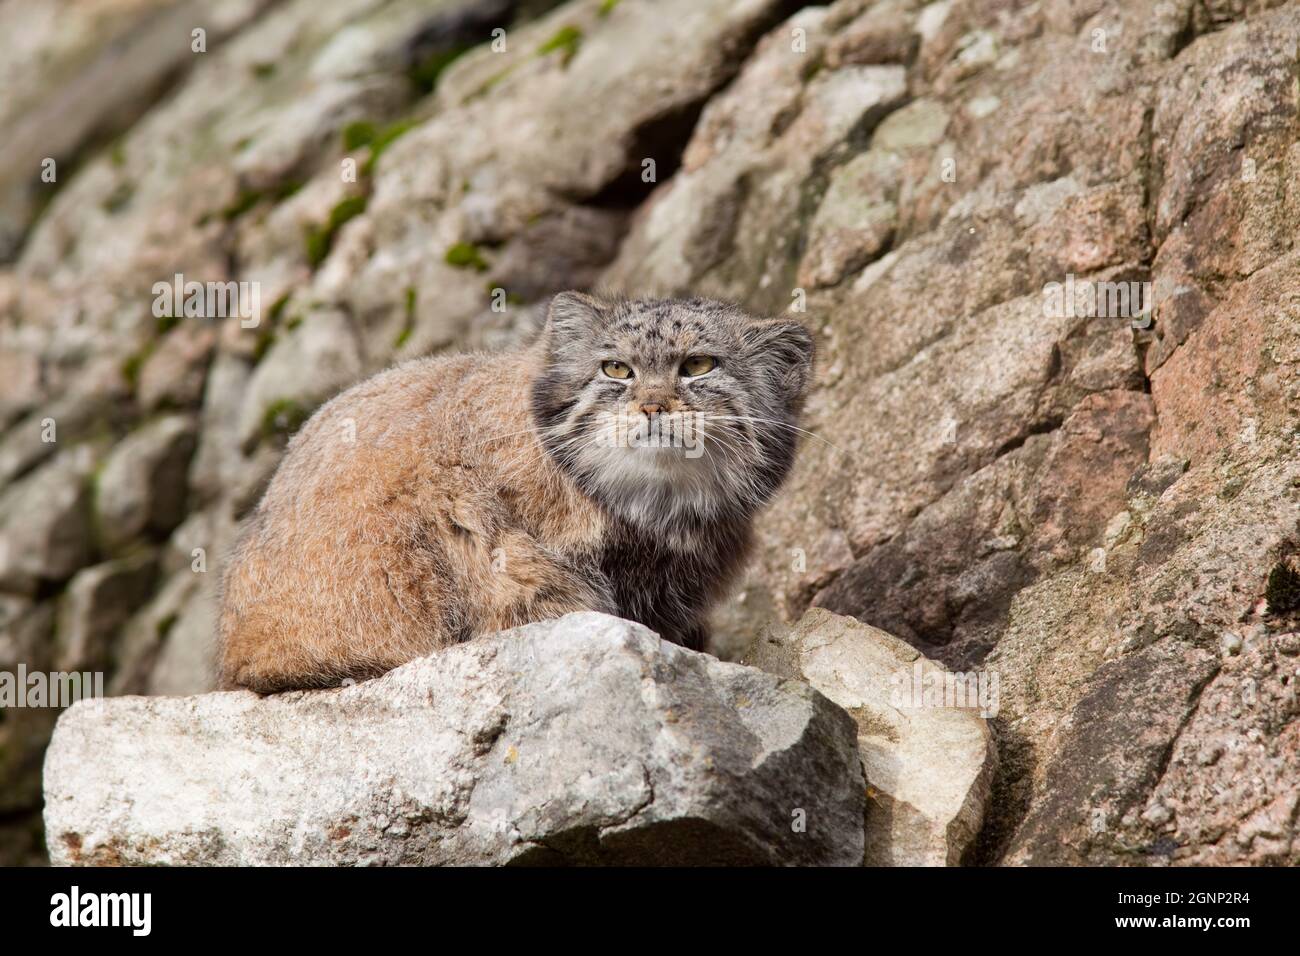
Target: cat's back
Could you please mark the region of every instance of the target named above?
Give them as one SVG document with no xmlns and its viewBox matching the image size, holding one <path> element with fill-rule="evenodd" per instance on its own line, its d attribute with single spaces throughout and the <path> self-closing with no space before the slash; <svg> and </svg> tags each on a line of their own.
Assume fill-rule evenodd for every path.
<svg viewBox="0 0 1300 956">
<path fill-rule="evenodd" d="M 390 369 L 344 392 L 319 409 L 292 440 L 282 462 L 245 529 L 224 573 L 220 627 L 223 685 L 269 690 L 294 685 L 307 672 L 325 678 L 379 673 L 411 657 L 480 632 L 514 626 L 545 610 L 549 594 L 574 592 L 569 603 L 592 607 L 593 597 L 548 561 L 554 547 L 579 546 L 600 536 L 591 504 L 560 480 L 544 456 L 529 423 L 530 356 L 523 354 L 489 356 L 472 354 L 418 360 Z"/>
<path fill-rule="evenodd" d="M 525 353 L 494 355 L 471 353 L 414 360 L 387 370 L 344 391 L 320 408 L 295 435 L 235 550 L 234 565 L 306 569 L 308 574 L 327 574 L 342 566 L 381 563 L 417 550 L 453 551 L 467 540 L 492 541 L 504 528 L 515 527 L 547 544 L 568 548 L 599 536 L 598 524 L 591 505 L 558 475 L 540 447 L 529 422 L 528 399 L 532 357 Z"/>
<path fill-rule="evenodd" d="M 488 356 L 463 354 L 419 359 L 393 367 L 346 390 L 320 408 L 295 435 L 273 483 L 302 492 L 344 489 L 344 475 L 353 475 L 355 480 L 401 480 L 411 468 L 458 465 L 477 457 L 477 443 L 524 428 L 527 394 L 528 360 L 524 355 Z M 273 490 L 269 489 L 266 504 L 275 505 Z"/>
</svg>

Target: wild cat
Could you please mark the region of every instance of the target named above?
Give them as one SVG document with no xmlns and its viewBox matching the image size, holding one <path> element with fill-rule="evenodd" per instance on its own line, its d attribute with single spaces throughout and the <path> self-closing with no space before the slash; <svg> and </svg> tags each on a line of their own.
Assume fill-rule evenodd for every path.
<svg viewBox="0 0 1300 956">
<path fill-rule="evenodd" d="M 705 646 L 708 613 L 741 570 L 751 545 L 753 517 L 775 494 L 792 467 L 801 430 L 797 424 L 812 373 L 814 339 L 797 321 L 754 318 L 733 305 L 705 299 L 604 300 L 573 292 L 555 296 L 538 341 L 516 354 L 469 354 L 413 360 L 354 386 L 323 406 L 299 431 L 242 536 L 224 576 L 219 629 L 221 684 L 266 693 L 372 677 L 433 650 L 481 635 L 579 610 L 598 610 L 641 622 L 668 640 L 696 650 Z"/>
</svg>

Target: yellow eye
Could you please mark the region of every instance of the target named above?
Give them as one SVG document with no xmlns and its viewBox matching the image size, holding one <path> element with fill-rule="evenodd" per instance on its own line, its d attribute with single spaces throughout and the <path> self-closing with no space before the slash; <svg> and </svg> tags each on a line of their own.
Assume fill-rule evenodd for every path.
<svg viewBox="0 0 1300 956">
<path fill-rule="evenodd" d="M 694 377 L 702 375 L 714 369 L 718 365 L 715 358 L 707 356 L 693 356 L 687 358 L 681 365 L 681 374 L 686 377 Z"/>
<path fill-rule="evenodd" d="M 628 379 L 632 377 L 632 370 L 627 364 L 617 361 L 612 360 L 603 362 L 601 367 L 604 374 L 608 377 L 616 379 Z"/>
</svg>

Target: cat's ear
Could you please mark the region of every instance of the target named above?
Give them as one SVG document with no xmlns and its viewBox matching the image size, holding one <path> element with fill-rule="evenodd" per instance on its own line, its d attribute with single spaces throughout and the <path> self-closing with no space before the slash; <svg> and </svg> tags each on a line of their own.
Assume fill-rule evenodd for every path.
<svg viewBox="0 0 1300 956">
<path fill-rule="evenodd" d="M 591 296 L 574 291 L 560 292 L 552 298 L 548 311 L 546 330 L 549 336 L 567 336 L 590 337 L 601 324 L 603 317 L 603 306 L 599 301 Z"/>
<path fill-rule="evenodd" d="M 758 362 L 773 369 L 784 392 L 791 397 L 802 397 L 811 383 L 815 351 L 815 342 L 810 332 L 801 324 L 795 321 L 780 319 L 757 322 L 748 329 L 745 337 Z"/>
</svg>

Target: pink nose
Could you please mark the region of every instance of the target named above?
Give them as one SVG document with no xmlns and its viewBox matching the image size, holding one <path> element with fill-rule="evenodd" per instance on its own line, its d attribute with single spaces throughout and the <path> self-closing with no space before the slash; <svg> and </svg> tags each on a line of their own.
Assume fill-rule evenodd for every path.
<svg viewBox="0 0 1300 956">
<path fill-rule="evenodd" d="M 656 403 L 646 403 L 641 405 L 641 411 L 651 419 L 663 410 L 663 405 Z"/>
</svg>

